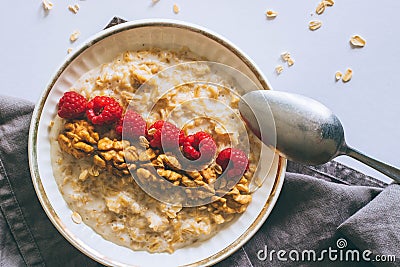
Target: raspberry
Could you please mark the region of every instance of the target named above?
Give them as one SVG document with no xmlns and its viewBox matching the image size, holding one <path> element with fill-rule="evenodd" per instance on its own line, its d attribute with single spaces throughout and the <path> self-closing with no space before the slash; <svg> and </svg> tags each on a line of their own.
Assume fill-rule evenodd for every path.
<svg viewBox="0 0 400 267">
<path fill-rule="evenodd" d="M 165 150 L 176 149 L 181 145 L 182 145 L 185 138 L 184 132 L 171 123 L 163 121 L 164 120 L 159 120 L 150 126 L 148 130 L 151 134 L 147 133 L 147 138 L 151 147 Z M 154 133 L 151 132 L 154 131 Z M 154 130 L 151 129 L 156 129 Z"/>
<path fill-rule="evenodd" d="M 59 101 L 58 106 L 58 115 L 62 118 L 68 119 L 72 119 L 80 117 L 84 115 L 87 107 L 87 101 L 85 97 L 75 92 L 71 91 L 64 93 L 64 94 Z"/>
<path fill-rule="evenodd" d="M 92 123 L 97 125 L 110 124 L 117 121 L 121 118 L 122 114 L 122 108 L 117 101 L 113 98 L 105 96 L 97 96 L 87 103 L 87 108 L 86 113 L 87 117 Z"/>
<path fill-rule="evenodd" d="M 244 172 L 248 170 L 249 166 L 249 162 L 247 157 L 245 153 L 242 150 L 234 148 L 226 148 L 219 153 L 216 160 L 217 164 L 218 164 L 222 167 L 223 171 L 226 171 L 226 174 L 228 178 L 236 178 L 244 174 Z"/>
<path fill-rule="evenodd" d="M 138 140 L 140 136 L 145 136 L 147 128 L 146 122 L 145 121 L 141 116 L 141 115 L 132 110 L 128 110 L 125 114 L 118 122 L 115 129 L 118 134 L 122 136 L 123 126 L 125 129 L 124 134 L 124 138 L 129 139 L 131 139 L 131 141 L 136 141 Z"/>
<path fill-rule="evenodd" d="M 201 131 L 193 135 L 187 136 L 183 144 L 183 153 L 185 157 L 191 160 L 195 160 L 199 159 L 203 162 L 209 162 L 214 158 L 216 150 L 216 146 L 215 142 L 210 134 L 205 132 Z"/>
</svg>

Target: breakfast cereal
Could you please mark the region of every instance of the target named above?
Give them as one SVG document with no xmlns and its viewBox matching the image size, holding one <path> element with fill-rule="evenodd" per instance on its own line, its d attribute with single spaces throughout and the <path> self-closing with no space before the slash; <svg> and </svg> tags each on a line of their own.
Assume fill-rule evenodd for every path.
<svg viewBox="0 0 400 267">
<path fill-rule="evenodd" d="M 245 211 L 252 198 L 249 188 L 249 184 L 255 172 L 260 152 L 260 141 L 246 128 L 239 128 L 235 114 L 239 119 L 238 104 L 239 96 L 231 92 L 234 86 L 212 72 L 209 66 L 187 49 L 173 50 L 152 49 L 140 51 L 128 51 L 118 56 L 114 60 L 84 74 L 71 88 L 72 93 L 65 94 L 59 104 L 59 112 L 64 118 L 57 116 L 51 129 L 53 172 L 60 191 L 73 213 L 72 220 L 77 223 L 83 222 L 106 239 L 134 250 L 144 250 L 150 252 L 169 252 L 212 237 L 224 226 Z M 209 153 L 209 158 L 197 169 L 184 168 L 185 162 L 178 154 L 159 147 L 156 139 L 166 126 L 172 134 L 182 135 L 184 142 L 180 145 L 184 156 L 192 160 Z M 191 203 L 208 198 L 212 200 L 199 205 L 189 205 L 172 202 L 180 196 L 165 189 L 174 187 L 182 188 Z M 171 198 L 171 202 L 161 201 L 143 189 L 142 181 L 149 184 L 155 195 L 161 186 L 163 197 Z M 121 131 L 118 116 L 125 119 L 124 126 L 136 133 L 137 140 L 130 139 Z M 102 104 L 101 112 L 106 112 L 107 107 L 114 105 L 103 118 L 89 112 L 91 107 Z M 232 170 L 229 161 L 234 162 L 234 169 L 241 164 L 242 172 L 228 172 L 224 177 L 224 170 Z M 205 76 L 210 83 L 189 83 Z M 174 85 L 172 90 L 165 90 L 162 81 Z M 248 136 L 249 151 L 244 148 L 244 135 Z M 217 188 L 227 188 L 225 194 L 217 194 Z M 160 96 L 149 112 L 148 104 Z M 127 116 L 135 120 L 135 124 L 129 126 Z M 201 155 L 194 149 L 202 143 Z M 86 108 L 85 116 L 77 106 Z M 238 176 L 236 180 L 229 179 L 229 175 Z M 182 64 L 198 60 L 198 64 Z M 118 104 L 122 110 L 113 107 Z M 71 103 L 64 102 L 73 99 Z"/>
</svg>

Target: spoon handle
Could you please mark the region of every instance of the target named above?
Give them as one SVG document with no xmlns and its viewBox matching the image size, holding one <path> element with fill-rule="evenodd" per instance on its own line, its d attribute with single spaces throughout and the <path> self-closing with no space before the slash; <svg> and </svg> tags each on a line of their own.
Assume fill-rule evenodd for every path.
<svg viewBox="0 0 400 267">
<path fill-rule="evenodd" d="M 396 181 L 398 183 L 400 183 L 400 170 L 392 166 L 379 161 L 368 156 L 357 150 L 347 146 L 345 148 L 345 154 L 355 159 L 360 161 L 384 174 Z"/>
</svg>

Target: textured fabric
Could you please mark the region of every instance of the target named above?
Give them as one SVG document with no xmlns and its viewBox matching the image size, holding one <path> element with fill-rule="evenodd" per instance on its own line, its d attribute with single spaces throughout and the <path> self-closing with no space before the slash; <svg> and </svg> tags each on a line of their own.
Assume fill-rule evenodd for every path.
<svg viewBox="0 0 400 267">
<path fill-rule="evenodd" d="M 16 99 L 0 96 L 0 223 L 0 266 L 45 266 L 97 266 L 98 264 L 83 255 L 65 240 L 52 225 L 43 210 L 35 194 L 30 175 L 27 154 L 27 147 L 28 133 L 33 104 Z"/>
<path fill-rule="evenodd" d="M 400 245 L 400 209 L 398 204 L 400 199 L 400 185 L 393 184 L 384 189 L 385 184 L 350 169 L 336 162 L 331 162 L 318 167 L 310 167 L 289 163 L 288 170 L 280 197 L 269 218 L 253 238 L 235 253 L 216 266 L 239 266 L 371 266 L 371 262 L 361 261 L 332 261 L 325 257 L 323 262 L 279 260 L 276 255 L 271 259 L 263 257 L 272 250 L 299 251 L 312 250 L 318 253 L 327 248 L 338 249 L 338 240 L 348 242 L 343 250 L 372 250 L 371 260 L 375 255 L 396 255 L 396 262 L 385 263 L 381 266 L 399 266 Z M 82 254 L 69 244 L 55 229 L 45 214 L 35 194 L 29 172 L 27 154 L 27 141 L 29 125 L 33 104 L 15 99 L 0 96 L 0 257 L 0 266 L 101 266 Z M 365 186 L 350 185 L 358 182 Z M 300 171 L 308 175 L 292 173 Z M 372 263 L 376 265 L 381 265 L 377 262 Z"/>
<path fill-rule="evenodd" d="M 346 166 L 335 161 L 331 161 L 325 164 L 317 166 L 308 166 L 300 164 L 293 162 L 288 162 L 287 172 L 299 173 L 332 182 L 337 183 L 349 185 L 370 186 L 378 187 L 382 188 L 388 186 L 383 182 L 356 171 Z"/>
<path fill-rule="evenodd" d="M 352 186 L 330 183 L 307 176 L 298 174 L 288 173 L 285 178 L 285 183 L 277 204 L 267 221 L 252 239 L 243 246 L 251 263 L 247 266 L 292 266 L 306 264 L 303 262 L 279 261 L 275 255 L 272 261 L 268 258 L 264 260 L 260 260 L 257 256 L 258 251 L 265 249 L 265 245 L 269 250 L 284 250 L 288 252 L 294 250 L 301 252 L 305 250 L 312 250 L 318 252 L 329 247 L 336 248 L 335 242 L 338 238 L 337 233 L 337 227 L 348 218 L 373 199 L 380 191 L 380 189 L 369 187 Z M 338 262 L 332 266 L 341 266 L 342 263 Z M 265 253 L 262 253 L 260 258 L 263 258 Z M 320 261 L 315 266 L 320 266 Z M 307 265 L 313 265 L 310 261 Z M 324 267 L 329 263 L 325 262 Z"/>
<path fill-rule="evenodd" d="M 381 255 L 396 255 L 397 266 L 400 266 L 400 236 L 399 232 L 400 228 L 400 210 L 399 206 L 400 194 L 400 185 L 394 184 L 389 186 L 371 202 L 339 226 L 339 231 L 352 240 L 357 247 L 363 250 L 371 250 L 373 254 L 373 257 Z M 380 266 L 393 266 L 390 264 L 382 262 Z"/>
</svg>

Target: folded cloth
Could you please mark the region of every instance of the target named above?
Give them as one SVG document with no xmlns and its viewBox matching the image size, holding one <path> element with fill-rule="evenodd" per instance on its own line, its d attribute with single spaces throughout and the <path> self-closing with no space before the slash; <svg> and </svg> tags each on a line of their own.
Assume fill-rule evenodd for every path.
<svg viewBox="0 0 400 267">
<path fill-rule="evenodd" d="M 382 266 L 399 266 L 400 245 L 400 187 L 396 184 L 388 186 L 377 180 L 359 173 L 334 161 L 318 167 L 309 167 L 289 162 L 284 184 L 281 194 L 270 216 L 255 236 L 239 250 L 216 266 L 351 266 L 368 266 L 372 264 Z M 36 196 L 30 176 L 27 155 L 27 147 L 28 131 L 33 104 L 20 100 L 2 96 L 0 102 L 0 266 L 102 266 L 78 251 L 59 234 L 45 214 Z M 378 261 L 386 258 L 386 262 Z M 393 263 L 392 254 L 395 259 Z"/>
<path fill-rule="evenodd" d="M 97 266 L 98 264 L 81 253 L 66 241 L 58 232 L 47 217 L 36 196 L 30 174 L 27 153 L 27 142 L 30 119 L 34 104 L 9 97 L 0 96 L 0 217 L 0 265 L 9 267 L 16 266 Z"/>
</svg>

